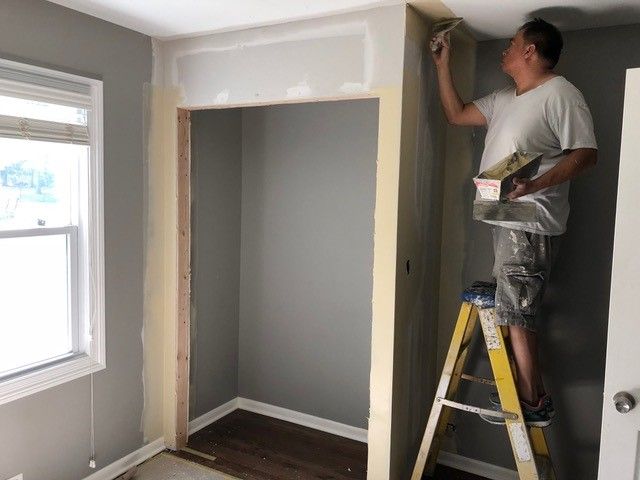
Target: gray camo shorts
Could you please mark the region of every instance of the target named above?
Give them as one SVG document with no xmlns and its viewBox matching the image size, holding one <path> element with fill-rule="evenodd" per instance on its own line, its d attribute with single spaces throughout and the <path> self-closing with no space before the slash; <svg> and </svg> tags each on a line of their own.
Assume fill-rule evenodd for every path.
<svg viewBox="0 0 640 480">
<path fill-rule="evenodd" d="M 496 281 L 496 323 L 500 325 L 521 326 L 535 332 L 543 296 L 548 280 L 551 268 L 557 254 L 560 241 L 560 237 L 532 233 L 520 230 L 515 230 L 499 226 L 493 226 L 492 230 L 495 260 L 493 270 L 493 275 Z"/>
</svg>

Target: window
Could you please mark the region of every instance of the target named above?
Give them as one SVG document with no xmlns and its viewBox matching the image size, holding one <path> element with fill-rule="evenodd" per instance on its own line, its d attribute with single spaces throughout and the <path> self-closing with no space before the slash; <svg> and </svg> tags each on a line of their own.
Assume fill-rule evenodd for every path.
<svg viewBox="0 0 640 480">
<path fill-rule="evenodd" d="M 104 323 L 104 284 L 102 178 L 102 82 L 77 76 L 8 61 L 0 60 L 0 404 L 7 402 L 101 369 L 105 368 Z"/>
</svg>

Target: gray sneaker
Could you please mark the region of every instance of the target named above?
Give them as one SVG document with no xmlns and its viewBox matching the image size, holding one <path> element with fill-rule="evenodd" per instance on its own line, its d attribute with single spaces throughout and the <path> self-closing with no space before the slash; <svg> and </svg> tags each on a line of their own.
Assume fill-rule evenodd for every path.
<svg viewBox="0 0 640 480">
<path fill-rule="evenodd" d="M 553 401 L 549 394 L 545 394 L 541 400 L 548 413 L 550 418 L 552 418 L 557 414 L 554 408 Z M 498 392 L 491 392 L 490 395 L 490 401 L 493 407 L 497 407 L 497 409 L 501 409 L 501 405 Z"/>
<path fill-rule="evenodd" d="M 551 418 L 545 406 L 543 405 L 536 409 L 533 409 L 521 401 L 521 406 L 526 426 L 539 427 L 541 428 L 549 426 L 552 422 Z M 505 419 L 503 418 L 480 414 L 480 417 L 487 422 L 496 425 L 501 425 L 505 424 Z M 492 403 L 492 408 L 497 411 L 501 411 L 501 404 L 496 405 Z"/>
</svg>

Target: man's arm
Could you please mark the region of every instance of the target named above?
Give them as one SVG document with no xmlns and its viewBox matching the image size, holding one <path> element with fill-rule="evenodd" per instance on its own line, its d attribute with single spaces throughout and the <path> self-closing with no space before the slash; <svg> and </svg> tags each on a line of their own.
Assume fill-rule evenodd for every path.
<svg viewBox="0 0 640 480">
<path fill-rule="evenodd" d="M 432 53 L 437 72 L 440 97 L 446 117 L 449 123 L 453 125 L 468 126 L 481 126 L 487 123 L 485 118 L 477 107 L 472 103 L 464 104 L 456 91 L 453 81 L 449 64 L 450 56 L 450 47 L 448 39 L 445 38 L 440 50 Z"/>
<path fill-rule="evenodd" d="M 510 199 L 514 199 L 525 195 L 530 194 L 545 188 L 563 183 L 573 178 L 583 171 L 593 166 L 597 163 L 597 150 L 590 148 L 579 148 L 572 151 L 561 161 L 546 173 L 533 180 L 516 178 L 512 181 L 517 187 L 506 196 Z"/>
</svg>

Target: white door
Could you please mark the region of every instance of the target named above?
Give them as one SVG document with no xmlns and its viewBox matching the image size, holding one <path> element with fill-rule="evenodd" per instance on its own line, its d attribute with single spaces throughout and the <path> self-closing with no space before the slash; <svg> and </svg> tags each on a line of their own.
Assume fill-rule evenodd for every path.
<svg viewBox="0 0 640 480">
<path fill-rule="evenodd" d="M 640 402 L 640 200 L 640 68 L 627 70 L 622 135 L 613 260 L 604 396 L 599 472 L 598 480 L 640 480 L 640 406 L 633 407 L 634 402 Z M 614 401 L 615 394 L 620 394 L 618 398 Z"/>
</svg>

